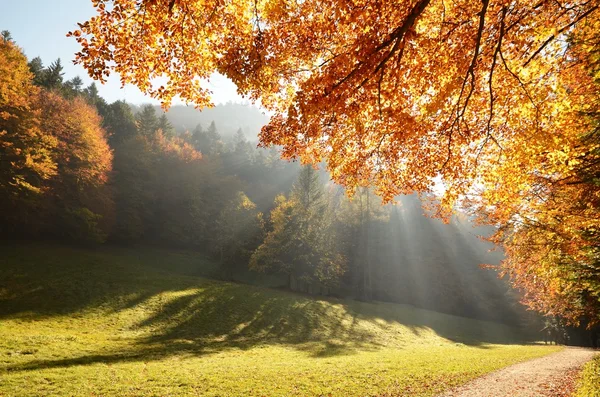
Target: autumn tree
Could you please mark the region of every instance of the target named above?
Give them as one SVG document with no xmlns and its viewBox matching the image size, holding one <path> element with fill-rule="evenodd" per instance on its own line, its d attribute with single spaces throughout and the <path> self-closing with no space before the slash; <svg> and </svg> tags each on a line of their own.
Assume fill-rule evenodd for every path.
<svg viewBox="0 0 600 397">
<path fill-rule="evenodd" d="M 97 17 L 81 24 L 80 29 L 72 33 L 83 47 L 76 59 L 95 77 L 103 80 L 108 72 L 118 72 L 123 82 L 133 83 L 168 106 L 175 94 L 202 107 L 210 103 L 209 92 L 200 86 L 200 80 L 217 70 L 231 78 L 242 92 L 258 100 L 275 114 L 261 135 L 261 143 L 282 145 L 285 157 L 300 157 L 314 163 L 326 158 L 333 180 L 352 187 L 371 177 L 387 199 L 399 193 L 428 190 L 440 172 L 448 186 L 445 203 L 450 205 L 460 193 L 467 193 L 474 183 L 495 184 L 505 158 L 522 169 L 533 168 L 541 153 L 559 151 L 571 136 L 564 129 L 573 116 L 572 112 L 556 112 L 572 95 L 557 88 L 561 74 L 569 72 L 569 58 L 565 52 L 565 38 L 598 13 L 597 1 L 586 1 L 567 7 L 553 1 L 529 2 L 419 0 L 395 4 L 385 2 L 354 4 L 336 0 L 303 2 L 294 6 L 278 0 L 198 3 L 173 0 L 151 1 L 97 1 Z M 521 172 L 501 185 L 508 190 L 528 181 L 532 173 Z M 153 78 L 167 75 L 166 83 L 158 87 L 151 85 Z"/>
<path fill-rule="evenodd" d="M 573 144 L 554 154 L 554 161 L 564 166 L 559 172 L 546 172 L 547 163 L 541 163 L 535 182 L 527 193 L 529 196 L 521 208 L 516 209 L 512 218 L 502 225 L 494 240 L 507 246 L 507 257 L 502 267 L 503 271 L 510 276 L 513 284 L 524 292 L 524 302 L 529 306 L 549 316 L 562 316 L 572 323 L 577 323 L 583 319 L 588 326 L 600 323 L 600 234 L 598 230 L 600 223 L 600 151 L 600 36 L 597 32 L 599 25 L 597 21 L 586 26 L 594 32 L 589 35 L 573 35 L 571 39 L 571 58 L 586 66 L 572 71 L 571 79 L 563 79 L 564 88 L 578 93 L 584 98 L 575 109 L 580 114 L 573 127 L 585 132 L 574 138 Z"/>
<path fill-rule="evenodd" d="M 46 198 L 45 217 L 53 229 L 52 234 L 75 240 L 103 241 L 107 236 L 111 226 L 112 212 L 112 198 L 107 186 L 112 166 L 112 152 L 107 142 L 105 131 L 101 127 L 101 120 L 95 109 L 86 103 L 83 98 L 65 99 L 55 92 L 44 92 L 39 96 L 40 125 L 45 134 L 56 139 L 57 145 L 53 153 L 53 159 L 56 163 L 57 175 L 49 181 L 49 191 Z"/>
<path fill-rule="evenodd" d="M 58 62 L 49 67 L 50 74 L 56 77 L 57 86 L 52 86 L 53 91 L 38 88 L 34 85 L 36 76 L 29 70 L 37 70 L 38 61 L 28 64 L 24 54 L 11 42 L 3 39 L 0 43 L 0 186 L 3 211 L 2 224 L 15 232 L 30 235 L 42 234 L 79 240 L 102 240 L 107 234 L 112 201 L 109 193 L 105 188 L 112 165 L 112 154 L 109 148 L 97 114 L 82 98 L 68 100 L 61 96 L 62 81 L 61 68 Z"/>
<path fill-rule="evenodd" d="M 20 229 L 19 224 L 27 228 L 31 227 L 36 213 L 28 204 L 37 205 L 47 187 L 46 181 L 57 174 L 57 167 L 53 154 L 58 142 L 56 138 L 43 132 L 40 128 L 39 112 L 36 101 L 40 90 L 33 85 L 26 58 L 18 47 L 11 41 L 1 38 L 0 43 L 0 201 L 3 209 L 1 218 L 15 227 L 14 232 Z"/>
</svg>

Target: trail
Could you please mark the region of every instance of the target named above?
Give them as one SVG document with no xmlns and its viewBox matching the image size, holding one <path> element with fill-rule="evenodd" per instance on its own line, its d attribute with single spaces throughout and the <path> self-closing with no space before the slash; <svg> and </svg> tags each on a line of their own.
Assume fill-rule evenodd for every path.
<svg viewBox="0 0 600 397">
<path fill-rule="evenodd" d="M 592 359 L 597 352 L 591 349 L 568 347 L 559 352 L 543 357 L 513 365 L 478 378 L 462 386 L 440 395 L 439 397 L 501 397 L 505 396 L 518 397 L 558 396 L 563 395 L 561 391 L 573 375 L 583 364 Z"/>
</svg>

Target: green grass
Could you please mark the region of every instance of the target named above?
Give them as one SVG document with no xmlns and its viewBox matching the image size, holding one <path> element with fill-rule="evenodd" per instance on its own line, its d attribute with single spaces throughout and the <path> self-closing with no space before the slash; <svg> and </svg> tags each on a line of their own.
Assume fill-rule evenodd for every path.
<svg viewBox="0 0 600 397">
<path fill-rule="evenodd" d="M 189 274 L 209 274 L 215 265 L 207 258 L 195 253 L 142 248 L 132 249 L 103 247 L 95 251 L 45 244 L 19 243 L 0 247 L 0 395 L 75 395 L 162 396 L 166 395 L 255 396 L 324 395 L 346 396 L 385 395 L 431 395 L 506 365 L 551 353 L 559 348 L 534 345 L 519 345 L 519 334 L 505 326 L 422 310 L 405 305 L 314 298 L 277 290 L 208 280 Z"/>
<path fill-rule="evenodd" d="M 575 396 L 576 397 L 600 397 L 600 356 L 596 356 L 593 360 L 589 362 L 584 366 Z"/>
</svg>

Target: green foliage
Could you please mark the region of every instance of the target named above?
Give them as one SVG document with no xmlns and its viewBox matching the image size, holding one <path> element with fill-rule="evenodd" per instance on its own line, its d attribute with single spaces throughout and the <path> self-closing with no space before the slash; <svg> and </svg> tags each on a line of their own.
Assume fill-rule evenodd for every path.
<svg viewBox="0 0 600 397">
<path fill-rule="evenodd" d="M 62 89 L 63 85 L 63 78 L 64 74 L 63 69 L 60 58 L 59 58 L 52 63 L 46 68 L 42 72 L 40 82 L 42 87 L 49 89 Z"/>
<path fill-rule="evenodd" d="M 4 30 L 0 32 L 0 35 L 3 41 L 8 42 L 13 42 L 12 36 L 8 30 Z"/>
<path fill-rule="evenodd" d="M 339 232 L 339 242 L 340 248 L 349 259 L 349 273 L 345 281 L 356 292 L 355 296 L 366 301 L 373 299 L 373 269 L 383 264 L 381 253 L 385 249 L 384 245 L 388 242 L 395 243 L 397 236 L 390 236 L 385 229 L 388 225 L 390 208 L 383 207 L 381 200 L 367 186 L 356 191 L 351 201 L 341 193 L 335 199 L 335 205 L 337 210 L 334 215 L 334 226 Z M 376 289 L 380 285 L 374 285 Z M 376 261 L 381 263 L 372 263 Z"/>
<path fill-rule="evenodd" d="M 222 274 L 225 279 L 232 280 L 236 265 L 247 263 L 250 256 L 259 243 L 261 237 L 262 214 L 256 210 L 256 205 L 242 192 L 238 192 L 236 196 L 223 208 L 216 222 L 216 232 L 214 240 L 215 244 L 214 249 L 218 255 Z"/>
<path fill-rule="evenodd" d="M 519 334 L 507 326 L 416 309 L 412 306 L 333 299 L 310 299 L 304 295 L 180 275 L 175 272 L 211 265 L 201 254 L 185 251 L 169 251 L 146 247 L 136 250 L 105 246 L 92 250 L 40 244 L 3 244 L 0 260 L 0 353 L 3 359 L 0 365 L 0 395 L 116 395 L 123 396 L 168 395 L 335 395 L 432 395 L 504 366 L 557 351 L 557 347 L 514 344 L 520 342 Z"/>
<path fill-rule="evenodd" d="M 580 381 L 577 389 L 575 393 L 575 397 L 600 397 L 600 356 L 597 356 L 596 358 L 586 364 L 582 372 Z"/>
<path fill-rule="evenodd" d="M 149 105 L 144 105 L 141 110 L 136 116 L 137 129 L 139 134 L 147 138 L 152 138 L 158 129 L 159 127 L 159 120 L 156 114 L 155 106 Z"/>
<path fill-rule="evenodd" d="M 67 209 L 65 212 L 65 218 L 62 224 L 66 227 L 65 233 L 66 232 L 70 240 L 75 241 L 98 243 L 104 242 L 107 236 L 105 231 L 102 230 L 100 226 L 102 215 L 93 212 L 87 208 L 77 208 L 75 209 Z"/>
<path fill-rule="evenodd" d="M 200 151 L 203 155 L 214 156 L 220 154 L 223 149 L 223 144 L 222 139 L 213 120 L 206 132 L 203 128 L 201 124 L 198 124 L 191 135 L 191 142 L 196 149 Z"/>
<path fill-rule="evenodd" d="M 63 88 L 64 96 L 69 98 L 73 98 L 82 94 L 83 92 L 83 80 L 77 76 L 64 83 Z"/>
<path fill-rule="evenodd" d="M 341 253 L 335 250 L 335 231 L 332 227 L 328 213 L 328 205 L 318 173 L 312 166 L 305 166 L 300 172 L 289 199 L 279 196 L 276 200 L 276 206 L 271 213 L 272 230 L 268 232 L 262 245 L 257 248 L 250 261 L 250 268 L 260 271 L 274 271 L 286 274 L 288 278 L 288 287 L 294 290 L 302 290 L 308 292 L 319 290 L 321 286 L 328 287 L 335 285 L 344 270 L 345 261 Z"/>
<path fill-rule="evenodd" d="M 157 124 L 157 129 L 160 129 L 164 135 L 168 137 L 172 137 L 175 135 L 175 131 L 172 125 L 167 118 L 166 114 L 162 114 L 158 119 Z"/>
<path fill-rule="evenodd" d="M 113 148 L 115 148 L 124 142 L 137 136 L 138 132 L 135 117 L 129 105 L 123 101 L 116 101 L 109 105 L 103 106 L 99 110 L 103 118 L 102 124 L 104 129 L 107 131 L 109 142 Z"/>
<path fill-rule="evenodd" d="M 38 86 L 41 86 L 43 81 L 44 75 L 44 68 L 42 60 L 40 57 L 34 57 L 28 64 L 28 66 L 30 71 L 33 75 L 33 83 Z"/>
<path fill-rule="evenodd" d="M 113 184 L 115 198 L 116 224 L 111 237 L 115 240 L 125 242 L 135 242 L 143 238 L 148 220 L 152 217 L 152 208 L 154 201 L 154 188 L 157 182 L 157 170 L 154 166 L 154 161 L 147 141 L 141 137 L 134 137 L 121 142 L 115 148 Z"/>
</svg>

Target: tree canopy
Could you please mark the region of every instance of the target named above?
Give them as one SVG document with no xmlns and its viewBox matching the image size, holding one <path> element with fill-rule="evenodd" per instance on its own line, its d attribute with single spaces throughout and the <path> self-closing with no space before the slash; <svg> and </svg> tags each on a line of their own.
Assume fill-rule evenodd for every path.
<svg viewBox="0 0 600 397">
<path fill-rule="evenodd" d="M 477 183 L 496 184 L 498 173 L 513 174 L 504 194 L 515 194 L 512 188 L 529 182 L 513 169 L 530 169 L 539 163 L 539 155 L 561 152 L 573 136 L 572 112 L 580 101 L 562 79 L 578 71 L 568 55 L 567 35 L 588 33 L 599 5 L 595 0 L 564 4 L 554 1 L 466 1 L 425 0 L 396 3 L 373 1 L 308 0 L 300 3 L 283 0 L 242 1 L 125 0 L 95 1 L 98 14 L 72 33 L 83 47 L 76 60 L 88 69 L 91 75 L 102 80 L 112 71 L 118 72 L 123 82 L 135 84 L 168 106 L 175 94 L 202 107 L 210 103 L 210 92 L 202 88 L 199 80 L 219 71 L 233 80 L 241 92 L 257 100 L 276 114 L 261 135 L 261 143 L 283 145 L 285 157 L 299 156 L 313 163 L 325 158 L 335 181 L 352 187 L 372 178 L 385 196 L 428 190 L 441 173 L 449 187 L 446 198 L 451 199 L 472 189 L 477 169 L 483 176 Z M 154 78 L 166 77 L 165 85 L 155 86 Z M 512 167 L 503 165 L 502 159 L 510 159 Z"/>
</svg>

